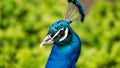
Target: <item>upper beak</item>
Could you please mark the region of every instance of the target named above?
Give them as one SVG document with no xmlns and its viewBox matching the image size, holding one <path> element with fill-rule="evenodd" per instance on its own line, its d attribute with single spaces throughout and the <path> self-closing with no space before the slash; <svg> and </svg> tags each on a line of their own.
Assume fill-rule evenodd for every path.
<svg viewBox="0 0 120 68">
<path fill-rule="evenodd" d="M 47 35 L 43 41 L 41 42 L 40 47 L 44 46 L 42 45 L 52 44 L 54 42 L 52 37 L 50 36 L 52 35 Z"/>
</svg>

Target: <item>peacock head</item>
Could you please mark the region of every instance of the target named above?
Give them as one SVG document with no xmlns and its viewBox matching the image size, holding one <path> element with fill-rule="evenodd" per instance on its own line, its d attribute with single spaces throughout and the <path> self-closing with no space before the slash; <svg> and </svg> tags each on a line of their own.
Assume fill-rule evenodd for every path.
<svg viewBox="0 0 120 68">
<path fill-rule="evenodd" d="M 53 44 L 53 43 L 58 45 L 59 46 L 63 46 L 70 43 L 70 41 L 72 37 L 71 34 L 72 36 L 72 30 L 70 26 L 70 23 L 66 21 L 62 20 L 60 20 L 56 22 L 50 26 L 49 30 L 47 35 L 43 41 L 40 46 L 46 45 L 49 44 Z"/>
<path fill-rule="evenodd" d="M 81 4 L 78 0 L 68 0 L 69 5 L 68 8 L 68 9 L 63 19 L 64 20 L 60 20 L 51 25 L 50 27 L 47 35 L 43 41 L 40 46 L 42 46 L 48 44 L 52 44 L 53 43 L 59 45 L 57 46 L 62 46 L 66 45 L 70 43 L 73 36 L 72 35 L 73 32 L 71 26 L 70 28 L 70 23 L 72 23 L 72 21 L 77 19 L 82 21 L 83 22 L 84 21 L 85 13 L 84 9 Z"/>
</svg>

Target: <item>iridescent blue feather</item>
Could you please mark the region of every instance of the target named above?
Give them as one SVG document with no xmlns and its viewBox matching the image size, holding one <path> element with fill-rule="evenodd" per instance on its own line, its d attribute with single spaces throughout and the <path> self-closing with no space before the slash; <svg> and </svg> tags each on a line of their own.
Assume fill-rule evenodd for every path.
<svg viewBox="0 0 120 68">
<path fill-rule="evenodd" d="M 71 27 L 70 24 L 73 20 L 73 18 L 76 14 L 78 11 L 79 15 L 80 18 L 80 14 L 82 16 L 81 19 L 82 23 L 84 21 L 85 13 L 85 12 L 81 4 L 76 0 L 68 0 L 69 3 L 71 3 L 66 13 L 64 18 L 62 19 L 64 20 L 60 20 L 51 25 L 49 29 L 48 33 L 46 37 L 43 41 L 40 46 L 47 45 L 45 44 L 50 44 L 52 43 L 53 45 L 50 55 L 46 64 L 45 68 L 75 68 L 76 66 L 77 61 L 80 55 L 81 47 L 81 42 L 79 37 L 78 36 Z"/>
</svg>

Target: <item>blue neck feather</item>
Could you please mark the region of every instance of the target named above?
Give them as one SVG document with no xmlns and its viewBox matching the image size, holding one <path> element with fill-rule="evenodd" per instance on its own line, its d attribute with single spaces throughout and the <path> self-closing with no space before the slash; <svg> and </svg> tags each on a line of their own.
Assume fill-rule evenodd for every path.
<svg viewBox="0 0 120 68">
<path fill-rule="evenodd" d="M 55 44 L 53 46 L 51 53 L 49 57 L 45 68 L 75 68 L 76 63 L 79 57 L 81 48 L 81 43 L 79 38 L 73 30 L 72 33 L 72 39 L 70 44 L 63 46 L 59 46 Z"/>
</svg>

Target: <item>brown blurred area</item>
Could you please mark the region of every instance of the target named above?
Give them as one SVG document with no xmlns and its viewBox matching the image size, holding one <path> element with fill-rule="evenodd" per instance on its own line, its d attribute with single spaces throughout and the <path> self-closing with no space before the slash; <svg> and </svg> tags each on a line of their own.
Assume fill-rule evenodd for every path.
<svg viewBox="0 0 120 68">
<path fill-rule="evenodd" d="M 89 7 L 92 6 L 93 2 L 93 0 L 79 0 L 85 9 L 88 10 Z"/>
<path fill-rule="evenodd" d="M 93 5 L 93 1 L 95 0 L 79 0 L 82 4 L 85 9 L 86 10 L 90 9 L 88 8 L 91 7 Z M 109 0 L 107 1 L 113 2 L 117 1 L 115 0 Z"/>
</svg>

